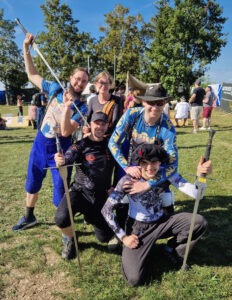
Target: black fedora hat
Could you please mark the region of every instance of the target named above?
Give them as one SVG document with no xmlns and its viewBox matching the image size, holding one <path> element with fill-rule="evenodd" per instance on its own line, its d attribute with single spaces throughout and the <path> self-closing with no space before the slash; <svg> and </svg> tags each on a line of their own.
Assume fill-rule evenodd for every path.
<svg viewBox="0 0 232 300">
<path fill-rule="evenodd" d="M 152 101 L 165 100 L 170 98 L 167 93 L 167 92 L 164 87 L 160 84 L 156 84 L 158 85 L 153 85 L 147 88 L 144 96 L 138 96 L 135 98 L 141 99 L 139 100 Z"/>
</svg>

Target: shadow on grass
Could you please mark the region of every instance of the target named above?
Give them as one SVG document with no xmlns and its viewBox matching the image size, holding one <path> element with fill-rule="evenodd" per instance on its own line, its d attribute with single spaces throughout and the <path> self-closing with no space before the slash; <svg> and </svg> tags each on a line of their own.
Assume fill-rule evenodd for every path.
<svg viewBox="0 0 232 300">
<path fill-rule="evenodd" d="M 16 135 L 18 136 L 2 136 L 0 137 L 1 139 L 0 144 L 4 144 L 21 143 L 33 143 L 34 139 L 30 136 L 32 135 L 26 135 L 20 136 Z"/>
<path fill-rule="evenodd" d="M 231 217 L 232 213 L 231 196 L 220 196 L 216 195 L 214 196 L 208 196 L 201 200 L 199 206 L 198 213 L 204 216 L 208 223 L 208 228 L 205 234 L 193 250 L 190 259 L 191 263 L 203 266 L 203 265 L 214 266 L 232 266 L 232 252 L 231 248 L 232 240 L 232 228 Z M 194 200 L 188 200 L 176 202 L 176 206 L 181 205 L 181 210 L 177 212 L 190 212 L 192 213 L 194 205 Z"/>
<path fill-rule="evenodd" d="M 231 217 L 232 213 L 231 196 L 209 196 L 201 200 L 199 207 L 198 213 L 204 216 L 208 222 L 208 228 L 205 234 L 198 242 L 189 256 L 187 262 L 191 266 L 195 265 L 200 266 L 204 266 L 225 267 L 232 266 L 232 252 L 231 248 L 232 242 L 232 226 Z M 154 280 L 158 281 L 162 281 L 162 274 L 175 270 L 164 257 L 163 250 L 164 244 L 155 244 L 150 256 L 150 276 L 146 283 L 149 283 Z M 177 212 L 193 212 L 194 201 L 188 200 L 185 201 L 177 201 L 176 206 L 180 205 L 182 209 Z"/>
</svg>

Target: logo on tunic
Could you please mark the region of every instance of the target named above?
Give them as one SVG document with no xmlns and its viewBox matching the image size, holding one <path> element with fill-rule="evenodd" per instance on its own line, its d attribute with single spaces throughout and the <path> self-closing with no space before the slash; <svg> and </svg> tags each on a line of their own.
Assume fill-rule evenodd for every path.
<svg viewBox="0 0 232 300">
<path fill-rule="evenodd" d="M 92 154 L 90 154 L 86 156 L 86 160 L 90 162 L 94 161 L 96 159 L 94 155 Z"/>
</svg>

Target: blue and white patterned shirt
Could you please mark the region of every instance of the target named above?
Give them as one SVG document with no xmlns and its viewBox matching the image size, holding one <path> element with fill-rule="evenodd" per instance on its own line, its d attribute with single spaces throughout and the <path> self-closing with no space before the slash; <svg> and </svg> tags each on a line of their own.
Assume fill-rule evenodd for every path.
<svg viewBox="0 0 232 300">
<path fill-rule="evenodd" d="M 128 213 L 130 217 L 139 221 L 148 223 L 157 221 L 159 219 L 163 216 L 162 201 L 162 196 L 164 195 L 165 191 L 167 185 L 161 184 L 160 186 L 152 188 L 146 192 L 132 195 L 127 194 L 127 199 L 129 202 L 129 211 Z M 119 204 L 124 203 L 126 193 L 123 189 L 123 186 L 126 181 L 130 181 L 131 177 L 129 175 L 125 175 L 125 176 L 121 178 L 116 187 L 114 191 L 111 193 L 101 211 L 105 219 L 109 226 L 115 233 L 119 239 L 126 235 L 125 231 L 120 227 L 114 212 L 115 209 Z M 195 185 L 188 182 L 177 172 L 173 176 L 169 178 L 169 182 L 178 189 L 192 198 L 196 198 L 197 194 L 197 188 Z M 145 181 L 142 177 L 139 181 Z"/>
<path fill-rule="evenodd" d="M 122 148 L 125 139 L 129 140 L 129 133 L 132 127 L 133 128 L 132 132 L 133 144 L 133 150 L 139 145 L 146 143 L 147 144 L 153 144 L 155 140 L 158 126 L 159 122 L 152 126 L 147 125 L 144 120 L 144 108 L 136 107 L 127 110 L 125 114 L 120 119 L 110 139 L 109 144 L 109 148 L 115 159 L 120 166 L 125 170 L 127 167 L 127 161 L 123 153 Z M 151 187 L 157 186 L 166 180 L 176 172 L 178 167 L 178 153 L 176 143 L 176 132 L 174 127 L 172 123 L 168 117 L 163 113 L 162 120 L 160 126 L 160 130 L 158 140 L 161 140 L 163 144 L 162 147 L 166 150 L 169 155 L 169 164 L 165 165 L 159 172 L 155 179 L 147 181 Z M 133 155 L 132 160 L 133 162 Z"/>
<path fill-rule="evenodd" d="M 48 105 L 49 105 L 41 126 L 41 131 L 44 136 L 48 138 L 54 138 L 55 136 L 53 128 L 56 127 L 58 130 L 58 134 L 61 135 L 60 124 L 61 124 L 62 114 L 64 108 L 63 97 L 63 90 L 60 91 L 55 98 L 52 99 L 52 97 L 57 91 L 61 89 L 60 85 L 58 83 L 50 81 L 43 79 L 42 82 L 42 89 L 48 96 L 49 101 Z M 72 104 L 70 111 L 70 118 L 80 124 L 84 123 L 83 122 L 82 118 L 73 105 Z M 75 100 L 75 104 L 76 104 L 83 115 L 86 115 L 88 110 L 85 104 L 79 100 Z"/>
</svg>

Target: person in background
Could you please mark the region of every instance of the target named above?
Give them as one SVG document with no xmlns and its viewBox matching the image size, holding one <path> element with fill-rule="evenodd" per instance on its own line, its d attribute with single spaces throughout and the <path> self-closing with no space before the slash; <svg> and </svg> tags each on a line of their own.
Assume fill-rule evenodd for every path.
<svg viewBox="0 0 232 300">
<path fill-rule="evenodd" d="M 37 106 L 37 127 L 39 131 L 40 129 L 42 124 L 46 109 L 47 101 L 47 96 L 45 92 L 43 91 L 41 91 L 39 95 L 40 99 L 40 100 Z"/>
<path fill-rule="evenodd" d="M 190 116 L 190 106 L 186 101 L 185 97 L 183 95 L 180 99 L 180 102 L 177 103 L 175 107 L 175 112 L 176 110 L 175 117 L 176 127 L 180 127 L 179 125 L 179 121 L 180 119 L 184 119 L 183 126 L 184 127 L 186 126 L 186 122 L 187 120 Z"/>
<path fill-rule="evenodd" d="M 31 105 L 28 106 L 28 111 L 29 121 L 33 129 L 37 129 L 37 109 L 36 104 L 35 106 L 33 99 L 31 102 Z"/>
<path fill-rule="evenodd" d="M 7 121 L 3 118 L 1 117 L 1 113 L 0 116 L 0 130 L 4 130 L 7 129 L 6 124 Z"/>
<path fill-rule="evenodd" d="M 90 93 L 90 94 L 87 98 L 86 100 L 87 104 L 88 107 L 90 101 L 93 97 L 97 96 L 96 92 L 95 85 L 90 85 L 89 89 Z"/>
<path fill-rule="evenodd" d="M 163 111 L 169 118 L 170 120 L 170 109 L 169 102 L 167 101 L 163 109 Z"/>
<path fill-rule="evenodd" d="M 140 90 L 134 90 L 133 93 L 133 101 L 130 102 L 128 106 L 128 108 L 137 107 L 141 107 L 142 105 L 142 101 L 138 98 L 136 97 L 140 96 Z"/>
<path fill-rule="evenodd" d="M 16 115 L 20 116 L 23 116 L 23 104 L 24 100 L 23 100 L 21 95 L 19 95 L 18 94 L 17 99 L 18 114 Z"/>
<path fill-rule="evenodd" d="M 198 79 L 195 83 L 195 87 L 193 91 L 192 95 L 189 101 L 189 103 L 191 106 L 190 115 L 191 113 L 191 121 L 192 119 L 194 130 L 193 128 L 193 133 L 197 133 L 198 132 L 199 124 L 199 120 L 201 115 L 203 104 L 203 99 L 205 95 L 205 91 L 201 86 L 201 81 L 199 80 Z"/>
<path fill-rule="evenodd" d="M 122 112 L 125 112 L 130 106 L 131 100 L 132 102 L 134 98 L 133 95 L 133 89 L 131 88 L 129 88 L 127 97 L 126 98 L 124 102 L 124 111 Z"/>
<path fill-rule="evenodd" d="M 101 111 L 107 114 L 109 123 L 106 135 L 110 137 L 117 123 L 120 118 L 122 113 L 120 103 L 120 98 L 112 94 L 111 91 L 113 84 L 113 79 L 108 72 L 104 71 L 96 76 L 94 83 L 98 92 L 98 95 L 94 97 L 89 101 L 87 117 L 87 121 L 90 122 L 91 120 L 92 114 L 98 111 Z M 91 132 L 89 127 L 83 126 L 84 137 Z"/>
<path fill-rule="evenodd" d="M 211 116 L 213 108 L 213 103 L 215 99 L 215 95 L 212 90 L 211 86 L 207 86 L 205 89 L 206 94 L 203 100 L 203 116 L 202 114 L 203 120 L 203 126 L 199 129 L 202 130 L 206 130 L 207 122 L 208 124 L 208 128 L 210 131 L 211 121 Z"/>
</svg>

